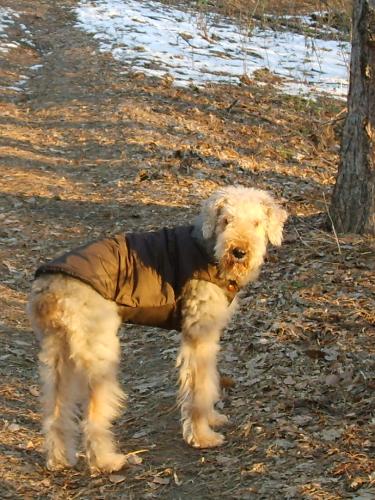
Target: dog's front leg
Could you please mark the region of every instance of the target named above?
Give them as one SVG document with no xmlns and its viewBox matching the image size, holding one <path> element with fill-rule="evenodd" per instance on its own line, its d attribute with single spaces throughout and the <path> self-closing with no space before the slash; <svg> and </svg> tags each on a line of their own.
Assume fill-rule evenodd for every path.
<svg viewBox="0 0 375 500">
<path fill-rule="evenodd" d="M 183 436 L 186 442 L 195 447 L 205 448 L 221 445 L 224 441 L 224 436 L 212 430 L 211 425 L 216 426 L 226 422 L 227 418 L 215 411 L 214 405 L 219 398 L 219 378 L 216 366 L 216 360 L 218 349 L 218 336 L 216 332 L 211 332 L 203 339 L 196 340 L 188 332 L 184 332 L 182 344 L 178 360 L 180 371 L 180 386 L 179 399 L 181 407 L 181 416 L 183 428 Z"/>
<path fill-rule="evenodd" d="M 228 318 L 228 306 L 227 301 L 221 290 L 217 286 L 206 282 L 192 281 L 185 291 L 183 306 L 183 322 L 182 343 L 177 363 L 180 369 L 179 378 L 180 383 L 179 398 L 184 438 L 187 443 L 195 447 L 204 448 L 218 446 L 224 442 L 224 436 L 211 429 L 227 422 L 227 417 L 217 412 L 214 407 L 220 396 L 219 376 L 216 365 L 219 348 L 220 333 Z"/>
</svg>

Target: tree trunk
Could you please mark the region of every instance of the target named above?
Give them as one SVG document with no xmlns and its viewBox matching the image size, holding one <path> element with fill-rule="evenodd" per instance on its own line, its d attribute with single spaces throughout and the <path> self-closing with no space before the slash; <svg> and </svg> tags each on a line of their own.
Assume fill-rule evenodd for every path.
<svg viewBox="0 0 375 500">
<path fill-rule="evenodd" d="M 350 71 L 350 83 L 348 99 L 348 112 L 343 131 L 339 169 L 333 193 L 331 208 L 331 215 L 335 228 L 339 232 L 348 232 L 375 235 L 375 84 L 375 0 L 353 0 L 352 47 Z"/>
</svg>

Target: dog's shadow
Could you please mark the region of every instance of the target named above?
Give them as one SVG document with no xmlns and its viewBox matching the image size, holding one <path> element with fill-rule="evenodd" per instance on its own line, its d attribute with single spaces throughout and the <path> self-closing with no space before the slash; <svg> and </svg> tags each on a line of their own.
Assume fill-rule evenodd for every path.
<svg viewBox="0 0 375 500">
<path fill-rule="evenodd" d="M 174 366 L 179 346 L 179 333 L 175 331 L 168 331 L 157 328 L 128 325 L 124 325 L 120 334 L 122 350 L 122 357 L 120 381 L 128 397 L 126 406 L 121 417 L 117 420 L 116 433 L 120 441 L 121 449 L 127 450 L 154 447 L 170 449 L 174 448 L 178 440 L 183 448 L 189 448 L 182 440 L 179 418 L 179 410 L 176 405 L 177 383 L 177 371 Z"/>
</svg>

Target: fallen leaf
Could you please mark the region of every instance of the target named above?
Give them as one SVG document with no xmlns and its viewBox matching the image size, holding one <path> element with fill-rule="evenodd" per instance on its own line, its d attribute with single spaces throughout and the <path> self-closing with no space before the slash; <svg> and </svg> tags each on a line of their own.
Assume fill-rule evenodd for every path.
<svg viewBox="0 0 375 500">
<path fill-rule="evenodd" d="M 170 482 L 170 478 L 157 476 L 153 478 L 153 483 L 154 483 L 162 485 L 168 485 Z"/>
<path fill-rule="evenodd" d="M 174 481 L 177 486 L 180 486 L 182 484 L 182 480 L 179 479 L 176 472 L 174 472 L 173 475 Z"/>
<path fill-rule="evenodd" d="M 150 433 L 150 430 L 148 429 L 145 429 L 135 432 L 132 437 L 136 439 L 143 437 L 144 437 Z"/>
<path fill-rule="evenodd" d="M 9 261 L 3 260 L 2 262 L 4 266 L 8 269 L 9 272 L 13 273 L 17 271 L 17 270 Z"/>
<path fill-rule="evenodd" d="M 320 433 L 321 437 L 324 441 L 333 441 L 339 438 L 342 434 L 342 430 L 338 429 L 325 429 Z"/>
<path fill-rule="evenodd" d="M 296 446 L 294 442 L 284 439 L 276 439 L 274 443 L 277 446 L 281 448 L 286 450 L 294 448 Z"/>
<path fill-rule="evenodd" d="M 16 432 L 20 430 L 21 427 L 17 424 L 15 423 L 13 423 L 8 426 L 8 430 L 12 432 Z"/>
<path fill-rule="evenodd" d="M 325 384 L 329 386 L 336 386 L 340 382 L 340 378 L 339 375 L 335 374 L 331 374 L 327 376 L 325 380 Z"/>
<path fill-rule="evenodd" d="M 233 465 L 233 464 L 238 462 L 239 461 L 238 458 L 234 457 L 229 457 L 222 455 L 220 455 L 216 457 L 216 461 L 221 465 L 225 465 L 223 466 L 229 465 Z"/>
<path fill-rule="evenodd" d="M 222 388 L 226 389 L 235 387 L 236 383 L 234 379 L 232 377 L 224 375 L 223 374 L 220 378 L 220 384 Z"/>
<path fill-rule="evenodd" d="M 236 399 L 235 398 L 232 402 L 232 404 L 234 407 L 238 407 L 246 405 L 246 401 L 244 399 L 240 398 Z"/>
<path fill-rule="evenodd" d="M 126 476 L 117 474 L 110 474 L 109 477 L 109 481 L 115 484 L 118 484 L 126 480 Z"/>
<path fill-rule="evenodd" d="M 336 361 L 338 357 L 339 353 L 334 349 L 330 348 L 323 348 L 322 350 L 324 354 L 324 358 L 328 361 Z"/>
<path fill-rule="evenodd" d="M 131 454 L 127 456 L 127 463 L 130 465 L 140 465 L 143 461 L 142 457 L 141 457 L 136 454 Z"/>
<path fill-rule="evenodd" d="M 304 352 L 312 359 L 323 359 L 325 358 L 325 354 L 322 350 L 318 349 L 308 349 Z"/>
<path fill-rule="evenodd" d="M 347 490 L 351 491 L 355 491 L 359 490 L 362 486 L 366 484 L 367 480 L 364 478 L 360 476 L 356 476 L 358 477 L 351 478 L 350 481 L 348 481 L 346 488 Z"/>
<path fill-rule="evenodd" d="M 39 397 L 40 393 L 39 389 L 38 387 L 34 385 L 35 386 L 30 386 L 29 389 L 30 394 L 34 396 L 35 397 Z"/>
<path fill-rule="evenodd" d="M 308 415 L 298 415 L 292 418 L 292 419 L 295 424 L 299 426 L 304 426 L 308 424 L 312 419 L 312 417 Z"/>
<path fill-rule="evenodd" d="M 247 475 L 260 474 L 264 474 L 267 470 L 267 466 L 265 463 L 261 462 L 257 463 L 254 463 L 250 468 L 250 469 L 243 471 L 241 474 L 245 476 Z"/>
<path fill-rule="evenodd" d="M 284 383 L 287 385 L 294 385 L 296 383 L 294 379 L 290 376 L 289 376 L 284 379 Z"/>
</svg>

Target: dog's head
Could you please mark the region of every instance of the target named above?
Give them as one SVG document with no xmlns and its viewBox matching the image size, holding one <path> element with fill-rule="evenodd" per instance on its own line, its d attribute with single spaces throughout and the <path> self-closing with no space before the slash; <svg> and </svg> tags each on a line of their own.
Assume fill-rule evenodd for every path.
<svg viewBox="0 0 375 500">
<path fill-rule="evenodd" d="M 287 212 L 281 208 L 271 195 L 264 191 L 252 188 L 247 188 L 241 187 L 226 187 L 216 192 L 203 203 L 201 212 L 202 222 L 202 233 L 205 240 L 214 239 L 214 249 L 215 257 L 219 264 L 220 271 L 228 280 L 234 280 L 241 286 L 257 277 L 264 259 L 268 242 L 274 245 L 281 245 L 283 228 L 285 222 L 287 218 Z"/>
</svg>

